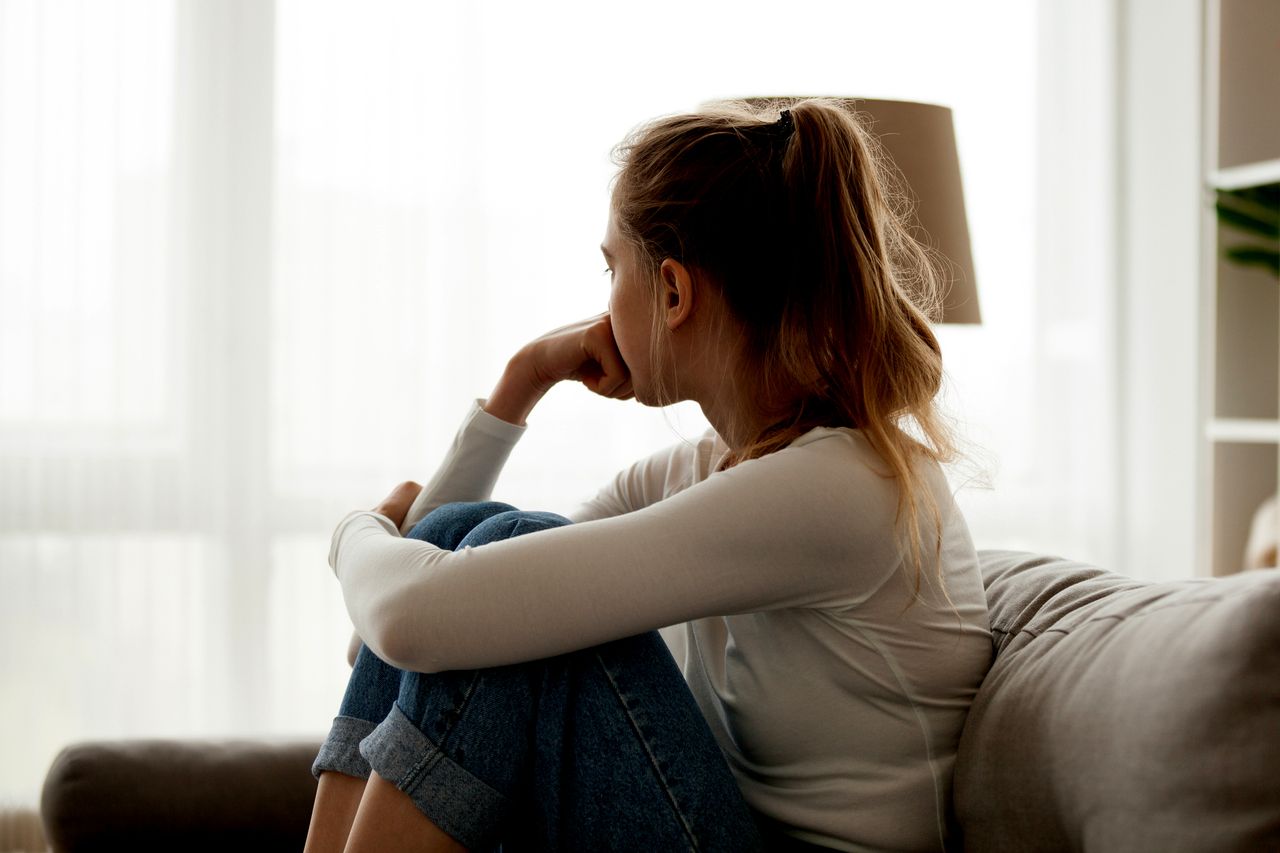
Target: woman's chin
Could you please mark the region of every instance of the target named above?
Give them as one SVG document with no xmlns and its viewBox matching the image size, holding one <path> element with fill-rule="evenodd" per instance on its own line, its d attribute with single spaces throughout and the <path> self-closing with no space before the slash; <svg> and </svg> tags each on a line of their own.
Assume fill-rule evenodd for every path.
<svg viewBox="0 0 1280 853">
<path fill-rule="evenodd" d="M 662 393 L 662 389 L 653 387 L 642 379 L 638 383 L 634 374 L 632 374 L 634 401 L 648 407 L 662 407 L 670 404 L 675 401 L 666 398 L 671 397 L 670 393 Z"/>
<path fill-rule="evenodd" d="M 660 407 L 670 404 L 661 402 L 660 399 L 653 395 L 636 392 L 633 401 L 647 407 Z"/>
</svg>

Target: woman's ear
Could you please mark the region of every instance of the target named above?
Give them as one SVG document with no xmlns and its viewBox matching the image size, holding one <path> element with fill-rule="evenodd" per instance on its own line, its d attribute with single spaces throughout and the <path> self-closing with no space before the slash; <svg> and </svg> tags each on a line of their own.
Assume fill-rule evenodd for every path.
<svg viewBox="0 0 1280 853">
<path fill-rule="evenodd" d="M 660 276 L 664 293 L 664 322 L 669 331 L 674 331 L 688 320 L 692 316 L 694 305 L 694 288 L 689 270 L 682 264 L 672 258 L 667 258 L 662 261 L 660 268 Z"/>
</svg>

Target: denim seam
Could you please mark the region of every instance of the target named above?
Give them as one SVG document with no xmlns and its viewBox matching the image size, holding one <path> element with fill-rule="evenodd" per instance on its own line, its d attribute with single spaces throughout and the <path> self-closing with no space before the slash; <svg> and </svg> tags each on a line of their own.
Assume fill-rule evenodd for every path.
<svg viewBox="0 0 1280 853">
<path fill-rule="evenodd" d="M 480 675 L 478 670 L 462 692 L 462 700 L 457 707 L 449 709 L 456 711 L 456 722 L 447 728 L 439 737 L 439 744 L 428 750 L 421 760 L 411 769 L 405 780 L 406 787 L 416 783 L 419 779 L 433 768 L 445 754 L 447 742 L 457 729 L 467 706 L 475 691 Z M 426 727 L 419 724 L 418 729 L 422 730 Z"/>
<path fill-rule="evenodd" d="M 683 814 L 672 792 L 668 781 L 663 773 L 656 757 L 650 749 L 648 742 L 644 736 L 640 725 L 608 666 L 601 654 L 597 652 L 595 656 L 624 711 L 628 721 L 636 735 L 660 783 L 662 789 L 679 821 L 692 849 L 696 851 L 699 847 L 697 839 Z"/>
<path fill-rule="evenodd" d="M 433 744 L 424 754 L 422 758 L 412 767 L 402 782 L 404 789 L 417 784 L 421 777 L 431 770 L 439 760 L 443 753 L 441 748 Z"/>
</svg>

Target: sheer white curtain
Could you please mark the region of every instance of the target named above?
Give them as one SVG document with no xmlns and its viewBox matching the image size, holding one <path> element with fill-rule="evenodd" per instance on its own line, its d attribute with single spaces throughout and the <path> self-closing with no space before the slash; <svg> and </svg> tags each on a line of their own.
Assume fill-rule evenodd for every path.
<svg viewBox="0 0 1280 853">
<path fill-rule="evenodd" d="M 954 482 L 979 547 L 1022 547 L 1107 562 L 1115 551 L 1111 217 L 1111 20 L 1107 2 L 828 2 L 760 3 L 575 4 L 141 0 L 134 2 L 0 0 L 0 655 L 2 670 L 0 797 L 33 804 L 49 761 L 63 743 L 93 737 L 322 734 L 342 694 L 349 623 L 326 560 L 329 532 L 348 509 L 371 506 L 403 478 L 427 478 L 471 398 L 487 394 L 509 355 L 533 334 L 603 309 L 608 287 L 597 247 L 605 226 L 610 147 L 639 121 L 720 96 L 810 92 L 930 101 L 954 107 L 985 324 L 939 329 L 950 375 L 946 398 L 991 489 L 958 467 Z M 499 497 L 527 507 L 566 509 L 640 454 L 703 429 L 697 410 L 649 411 L 563 387 L 546 398 L 499 486 Z"/>
</svg>

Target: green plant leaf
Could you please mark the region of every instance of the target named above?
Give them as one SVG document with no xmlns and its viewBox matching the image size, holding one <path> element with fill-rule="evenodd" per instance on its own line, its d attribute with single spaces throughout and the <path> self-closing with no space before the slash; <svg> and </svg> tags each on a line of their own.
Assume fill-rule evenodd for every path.
<svg viewBox="0 0 1280 853">
<path fill-rule="evenodd" d="M 1226 248 L 1224 254 L 1228 259 L 1242 266 L 1258 266 L 1268 270 L 1274 276 L 1280 277 L 1280 250 L 1254 246 L 1235 246 Z"/>
<path fill-rule="evenodd" d="M 1273 213 L 1270 217 L 1260 216 L 1256 210 L 1251 207 L 1247 208 L 1232 206 L 1220 199 L 1215 206 L 1220 222 L 1224 224 L 1245 232 L 1265 237 L 1274 237 L 1280 240 L 1280 212 Z"/>
<path fill-rule="evenodd" d="M 1280 210 L 1280 183 L 1269 184 L 1245 188 L 1235 191 L 1236 196 L 1252 203 L 1258 204 L 1272 210 Z"/>
<path fill-rule="evenodd" d="M 1220 225 L 1265 239 L 1264 245 L 1240 245 L 1223 248 L 1223 256 L 1232 263 L 1247 267 L 1260 267 L 1280 278 L 1280 182 L 1234 190 L 1217 190 L 1215 207 Z"/>
</svg>

